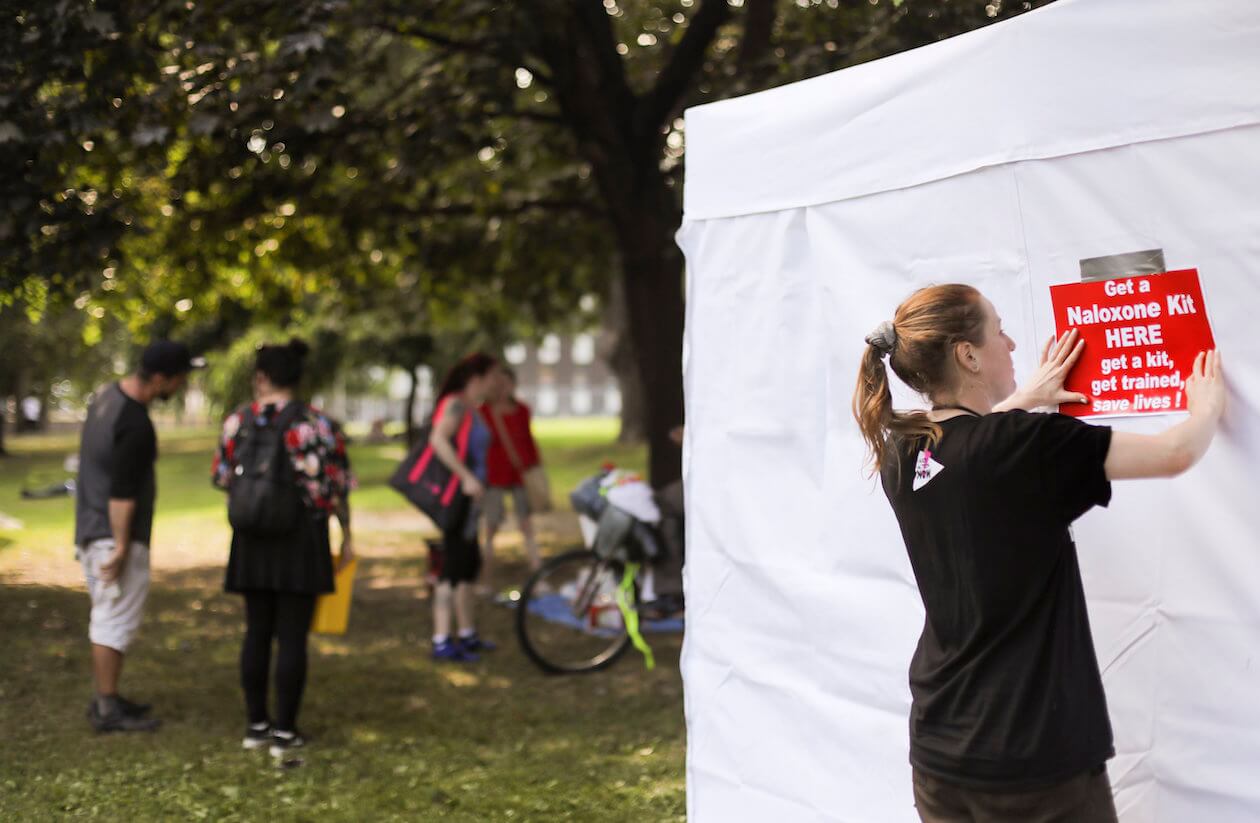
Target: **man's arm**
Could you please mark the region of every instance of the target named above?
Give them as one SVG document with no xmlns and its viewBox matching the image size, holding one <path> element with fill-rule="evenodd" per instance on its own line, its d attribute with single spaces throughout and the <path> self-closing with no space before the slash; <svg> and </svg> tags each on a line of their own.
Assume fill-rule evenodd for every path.
<svg viewBox="0 0 1260 823">
<path fill-rule="evenodd" d="M 109 520 L 115 548 L 107 561 L 100 568 L 101 578 L 107 583 L 116 580 L 124 567 L 131 541 L 132 523 L 136 508 L 136 500 L 110 498 L 108 506 Z"/>
<path fill-rule="evenodd" d="M 121 420 L 115 433 L 110 471 L 110 485 L 108 514 L 115 547 L 111 557 L 101 566 L 100 575 L 107 583 L 116 580 L 124 569 L 132 538 L 134 520 L 137 504 L 147 473 L 152 471 L 155 445 L 152 430 L 146 420 L 133 418 Z"/>
</svg>

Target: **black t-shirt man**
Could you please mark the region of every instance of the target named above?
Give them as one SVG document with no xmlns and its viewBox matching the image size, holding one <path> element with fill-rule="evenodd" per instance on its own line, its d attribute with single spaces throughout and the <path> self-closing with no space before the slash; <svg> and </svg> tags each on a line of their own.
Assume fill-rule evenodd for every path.
<svg viewBox="0 0 1260 823">
<path fill-rule="evenodd" d="M 1011 411 L 980 416 L 964 415 L 941 422 L 943 436 L 935 448 L 927 449 L 924 442 L 892 450 L 881 471 L 883 487 L 897 517 L 926 610 L 925 626 L 909 670 L 913 703 L 910 724 L 912 765 L 924 772 L 963 786 L 1017 790 L 1046 786 L 1102 765 L 1114 754 L 1112 733 L 1090 629 L 1076 551 L 1068 525 L 1093 506 L 1107 506 L 1112 490 L 1103 470 L 1112 431 L 1061 415 Z"/>
<path fill-rule="evenodd" d="M 136 507 L 131 526 L 131 540 L 147 545 L 151 540 L 156 495 L 155 464 L 158 455 L 156 434 L 146 407 L 126 394 L 116 382 L 103 389 L 90 406 L 82 434 L 79 473 L 76 489 L 76 545 L 80 546 L 113 536 L 109 518 L 109 499 L 136 500 Z"/>
</svg>

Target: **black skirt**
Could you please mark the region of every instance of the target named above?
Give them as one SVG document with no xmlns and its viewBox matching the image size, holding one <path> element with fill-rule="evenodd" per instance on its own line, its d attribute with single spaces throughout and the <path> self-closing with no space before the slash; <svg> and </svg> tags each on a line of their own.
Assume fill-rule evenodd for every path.
<svg viewBox="0 0 1260 823">
<path fill-rule="evenodd" d="M 328 516 L 321 513 L 303 520 L 302 526 L 289 536 L 266 538 L 233 533 L 224 589 L 229 592 L 268 591 L 308 594 L 330 593 L 334 590 Z"/>
</svg>

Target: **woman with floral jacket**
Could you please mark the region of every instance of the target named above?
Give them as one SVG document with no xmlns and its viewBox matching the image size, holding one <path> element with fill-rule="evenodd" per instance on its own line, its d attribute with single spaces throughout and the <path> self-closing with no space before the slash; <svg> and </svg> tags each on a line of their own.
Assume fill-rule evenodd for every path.
<svg viewBox="0 0 1260 823">
<path fill-rule="evenodd" d="M 240 659 L 241 679 L 248 715 L 244 745 L 248 750 L 270 745 L 271 754 L 278 758 L 307 743 L 296 727 L 307 670 L 307 638 L 318 594 L 333 592 L 334 568 L 330 549 L 329 517 L 334 514 L 340 522 L 343 536 L 338 567 L 352 559 L 348 494 L 353 485 L 344 439 L 335 422 L 294 398 L 294 389 L 301 380 L 307 345 L 298 339 L 286 345 L 266 345 L 258 350 L 254 380 L 255 401 L 235 411 L 225 421 L 213 468 L 214 484 L 230 492 L 234 480 L 244 472 L 239 462 L 242 439 L 249 427 L 283 426 L 283 450 L 289 459 L 303 512 L 292 531 L 270 537 L 234 528 L 225 582 L 225 590 L 245 596 L 246 630 Z M 275 714 L 268 712 L 268 681 L 273 639 L 278 645 L 275 673 Z"/>
</svg>

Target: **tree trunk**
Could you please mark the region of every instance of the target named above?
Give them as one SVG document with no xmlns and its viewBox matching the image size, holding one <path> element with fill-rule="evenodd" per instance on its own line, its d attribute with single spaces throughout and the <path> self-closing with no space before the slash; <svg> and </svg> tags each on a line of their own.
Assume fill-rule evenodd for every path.
<svg viewBox="0 0 1260 823">
<path fill-rule="evenodd" d="M 643 390 L 651 485 L 659 488 L 681 477 L 681 451 L 669 436 L 672 429 L 684 423 L 682 357 L 685 310 L 683 290 L 683 258 L 673 239 L 680 217 L 671 191 L 666 187 L 663 176 L 654 168 L 641 170 L 642 198 L 636 198 L 618 218 L 621 226 L 618 232 L 621 248 L 628 323 Z"/>
<path fill-rule="evenodd" d="M 37 395 L 40 401 L 40 409 L 37 418 L 37 425 L 36 427 L 39 432 L 45 433 L 49 430 L 49 426 L 51 410 L 52 405 L 55 400 L 55 396 L 52 391 L 52 386 L 49 384 L 41 389 Z"/>
<path fill-rule="evenodd" d="M 8 398 L 0 395 L 0 457 L 7 457 L 8 453 L 5 447 L 5 438 L 7 418 L 7 412 Z"/>
<path fill-rule="evenodd" d="M 605 313 L 605 330 L 606 340 L 601 344 L 602 354 L 617 378 L 621 397 L 619 444 L 643 443 L 646 438 L 646 423 L 642 383 L 630 334 L 627 312 L 624 280 L 615 277 L 608 289 L 608 301 Z"/>
<path fill-rule="evenodd" d="M 418 390 L 418 374 L 419 364 L 412 364 L 408 370 L 410 379 L 408 394 L 404 411 L 404 417 L 406 428 L 406 442 L 409 450 L 415 445 L 417 430 L 414 414 L 414 408 Z"/>
<path fill-rule="evenodd" d="M 660 488 L 681 475 L 680 451 L 669 437 L 670 430 L 684 422 L 681 366 L 684 313 L 682 286 L 682 257 L 672 239 L 681 219 L 681 207 L 660 166 L 664 141 L 663 128 L 681 101 L 681 93 L 730 10 L 726 3 L 709 0 L 702 5 L 653 90 L 639 99 L 631 88 L 617 46 L 613 24 L 603 8 L 593 3 L 559 4 L 571 14 L 535 15 L 537 46 L 552 75 L 550 80 L 563 118 L 592 168 L 620 254 L 629 330 L 643 395 L 651 485 Z"/>
<path fill-rule="evenodd" d="M 15 422 L 15 431 L 19 434 L 30 430 L 32 426 L 28 424 L 23 406 L 23 401 L 30 393 L 30 370 L 28 366 L 19 370 L 14 386 Z"/>
<path fill-rule="evenodd" d="M 634 359 L 634 350 L 627 330 L 618 342 L 617 359 L 613 367 L 617 375 L 621 402 L 618 444 L 640 444 L 647 440 L 646 408 L 641 376 Z"/>
<path fill-rule="evenodd" d="M 627 258 L 624 274 L 627 284 L 631 335 L 635 346 L 645 399 L 650 479 L 653 486 L 659 488 L 681 477 L 681 453 L 669 436 L 672 429 L 684 423 L 684 405 L 681 367 L 684 318 L 684 308 L 681 288 L 682 268 L 680 255 L 669 251 L 662 243 L 651 249 L 642 249 L 637 259 Z"/>
</svg>

